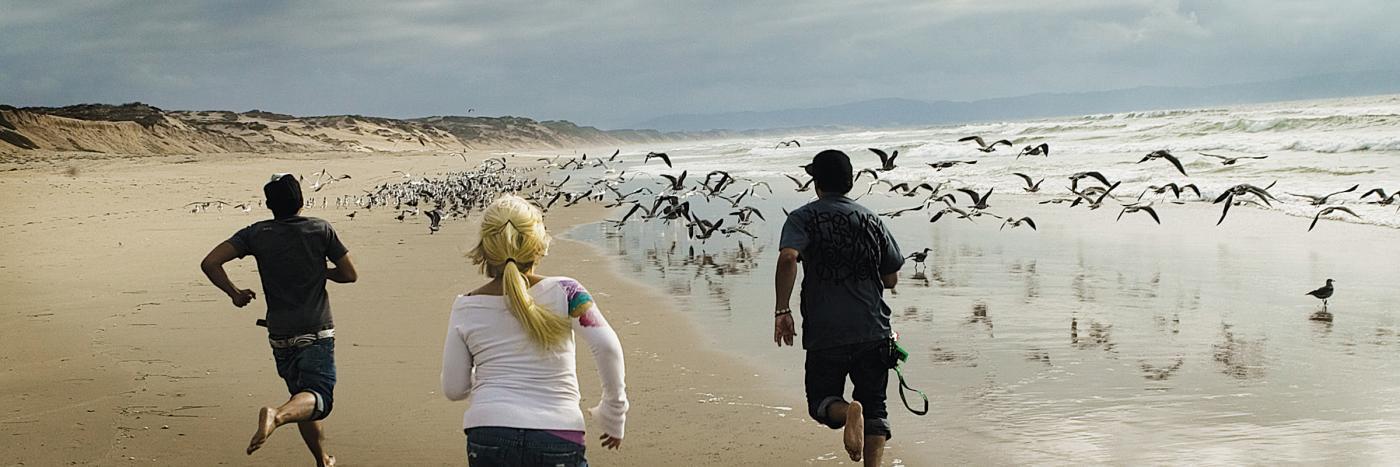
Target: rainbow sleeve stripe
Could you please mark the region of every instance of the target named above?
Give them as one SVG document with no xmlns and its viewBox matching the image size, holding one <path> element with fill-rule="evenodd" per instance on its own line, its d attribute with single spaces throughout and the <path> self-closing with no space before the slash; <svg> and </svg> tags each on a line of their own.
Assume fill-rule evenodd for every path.
<svg viewBox="0 0 1400 467">
<path fill-rule="evenodd" d="M 575 318 L 580 317 L 583 313 L 587 311 L 589 305 L 593 303 L 591 296 L 585 288 L 576 281 L 569 279 L 561 281 L 561 285 L 566 293 L 568 304 L 569 316 Z"/>
</svg>

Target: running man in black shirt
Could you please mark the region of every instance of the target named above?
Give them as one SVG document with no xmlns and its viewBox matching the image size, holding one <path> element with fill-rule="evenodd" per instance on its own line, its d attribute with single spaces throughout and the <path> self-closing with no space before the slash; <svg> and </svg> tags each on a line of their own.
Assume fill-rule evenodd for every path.
<svg viewBox="0 0 1400 467">
<path fill-rule="evenodd" d="M 327 280 L 350 284 L 358 279 L 347 250 L 327 221 L 299 216 L 303 201 L 300 183 L 291 174 L 277 174 L 264 187 L 268 206 L 275 218 L 252 224 L 218 245 L 203 259 L 201 268 L 211 282 L 230 297 L 234 306 L 242 308 L 257 296 L 252 290 L 237 288 L 227 276 L 222 264 L 252 254 L 256 259 L 267 305 L 266 324 L 279 375 L 285 382 L 292 397 L 280 406 L 260 408 L 258 427 L 247 448 L 250 455 L 260 447 L 277 427 L 294 422 L 319 466 L 332 465 L 335 458 L 326 453 L 320 421 L 328 416 L 333 406 L 333 390 L 336 380 L 334 357 L 334 328 L 325 287 Z M 327 267 L 328 259 L 336 267 Z"/>
<path fill-rule="evenodd" d="M 802 345 L 806 353 L 804 384 L 810 417 L 834 430 L 844 428 L 844 445 L 851 459 L 872 467 L 880 465 L 884 444 L 891 435 L 885 403 L 888 379 L 891 329 L 889 307 L 883 302 L 883 290 L 894 287 L 904 259 L 896 242 L 877 215 L 844 195 L 853 188 L 852 166 L 846 153 L 830 150 L 819 152 L 805 169 L 815 182 L 819 198 L 791 212 L 783 226 L 775 282 L 776 295 L 774 340 L 779 346 L 792 344 L 796 332 L 789 304 L 800 260 L 804 268 L 801 292 Z M 848 376 L 853 383 L 852 402 L 845 401 L 845 382 Z"/>
</svg>

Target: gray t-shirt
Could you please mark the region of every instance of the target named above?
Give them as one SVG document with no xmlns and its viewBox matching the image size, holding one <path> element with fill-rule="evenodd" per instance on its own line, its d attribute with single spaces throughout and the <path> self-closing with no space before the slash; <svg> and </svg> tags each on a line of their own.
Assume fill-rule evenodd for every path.
<svg viewBox="0 0 1400 467">
<path fill-rule="evenodd" d="M 260 221 L 237 232 L 228 241 L 237 251 L 240 258 L 250 254 L 255 256 L 263 288 L 262 298 L 268 303 L 266 317 L 269 334 L 273 336 L 291 336 L 316 332 L 333 327 L 326 289 L 327 260 L 337 261 L 348 252 L 327 220 L 294 216 L 288 218 Z"/>
<path fill-rule="evenodd" d="M 884 288 L 881 276 L 899 271 L 903 264 L 903 257 L 895 240 L 876 214 L 843 195 L 827 195 L 790 212 L 782 230 L 780 248 L 791 248 L 798 251 L 804 274 L 800 293 L 804 349 L 813 350 L 888 338 L 891 334 L 890 319 L 891 311 L 882 298 Z"/>
</svg>

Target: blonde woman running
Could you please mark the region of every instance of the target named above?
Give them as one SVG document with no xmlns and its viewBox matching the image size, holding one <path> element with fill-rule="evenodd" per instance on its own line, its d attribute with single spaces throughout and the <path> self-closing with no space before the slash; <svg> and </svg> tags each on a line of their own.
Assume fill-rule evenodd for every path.
<svg viewBox="0 0 1400 467">
<path fill-rule="evenodd" d="M 550 241 L 539 210 L 520 197 L 504 196 L 492 203 L 483 214 L 479 243 L 469 254 L 491 281 L 454 301 L 444 349 L 442 384 L 445 396 L 451 400 L 472 399 L 463 417 L 469 466 L 586 466 L 584 428 L 575 363 L 575 333 L 588 343 L 597 365 L 604 392 L 598 406 L 589 410 L 603 431 L 600 438 L 605 448 L 616 449 L 622 444 L 628 402 L 625 394 L 623 353 L 620 342 L 582 285 L 567 277 L 547 277 L 535 274 L 535 267 L 546 254 Z"/>
</svg>

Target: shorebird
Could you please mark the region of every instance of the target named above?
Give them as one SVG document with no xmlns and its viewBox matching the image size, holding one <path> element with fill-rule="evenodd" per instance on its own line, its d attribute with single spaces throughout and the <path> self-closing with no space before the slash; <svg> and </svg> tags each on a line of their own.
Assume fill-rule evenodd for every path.
<svg viewBox="0 0 1400 467">
<path fill-rule="evenodd" d="M 915 264 L 916 270 L 921 266 L 925 266 L 924 262 L 927 258 L 929 253 L 932 250 L 929 248 L 925 248 L 921 251 L 916 251 L 907 256 L 905 259 L 912 260 Z"/>
<path fill-rule="evenodd" d="M 930 218 L 929 222 L 932 223 L 936 222 L 946 214 L 955 213 L 959 215 L 959 218 L 966 219 L 972 221 L 973 214 L 955 207 L 949 206 L 936 213 Z"/>
<path fill-rule="evenodd" d="M 1325 285 L 1317 289 L 1307 293 L 1304 295 L 1310 295 L 1322 300 L 1324 307 L 1323 311 L 1326 312 L 1328 300 L 1334 294 L 1333 279 L 1327 279 Z"/>
<path fill-rule="evenodd" d="M 1123 208 L 1118 216 L 1117 220 L 1121 220 L 1124 214 L 1134 212 L 1147 212 L 1154 220 L 1157 224 L 1161 225 L 1160 218 L 1150 204 L 1140 205 L 1135 204 L 1127 205 L 1123 205 Z"/>
<path fill-rule="evenodd" d="M 1309 199 L 1313 206 L 1318 206 L 1326 204 L 1329 198 L 1336 195 L 1355 191 L 1359 188 L 1359 184 L 1347 189 L 1321 196 L 1303 194 L 1287 193 L 1288 195 Z"/>
<path fill-rule="evenodd" d="M 1216 225 L 1221 224 L 1228 213 L 1230 207 L 1235 204 L 1235 196 L 1254 195 L 1266 205 L 1271 207 L 1270 199 L 1276 199 L 1266 189 L 1273 187 L 1275 183 L 1271 183 L 1268 187 L 1262 188 L 1249 184 L 1241 184 L 1233 186 L 1225 191 L 1212 202 L 1216 204 L 1224 203 L 1221 216 Z"/>
<path fill-rule="evenodd" d="M 1394 203 L 1398 199 L 1400 199 L 1400 191 L 1395 192 L 1388 195 L 1384 189 L 1380 188 L 1374 188 L 1364 193 L 1359 199 L 1364 201 L 1367 198 L 1373 194 L 1377 195 L 1378 201 L 1375 201 L 1374 204 L 1387 205 Z"/>
<path fill-rule="evenodd" d="M 1077 184 L 1079 180 L 1086 178 L 1092 178 L 1101 182 L 1104 186 L 1108 186 L 1112 185 L 1102 173 L 1095 171 L 1087 171 L 1085 172 L 1080 172 L 1070 175 L 1069 179 L 1071 182 L 1071 190 L 1077 189 Z"/>
<path fill-rule="evenodd" d="M 981 136 L 967 136 L 969 137 L 964 137 L 957 140 L 959 142 L 964 142 L 973 141 L 979 146 L 978 150 L 985 153 L 989 153 L 995 151 L 998 144 L 1003 144 L 1008 147 L 1012 147 L 1012 143 L 1008 140 L 1004 139 L 995 141 L 990 144 L 985 143 L 985 142 Z"/>
<path fill-rule="evenodd" d="M 775 148 L 782 147 L 787 147 L 794 146 L 801 147 L 800 141 L 794 139 L 793 140 L 783 141 L 774 146 Z"/>
<path fill-rule="evenodd" d="M 980 194 L 973 190 L 965 188 L 956 190 L 965 193 L 970 196 L 972 204 L 971 209 L 982 210 L 988 209 L 988 201 L 994 189 L 994 187 L 988 190 L 985 194 Z"/>
<path fill-rule="evenodd" d="M 873 178 L 872 183 L 879 180 L 880 178 L 877 171 L 873 169 L 865 168 L 857 172 L 853 180 L 853 183 L 859 182 L 861 176 L 865 174 L 869 174 Z"/>
<path fill-rule="evenodd" d="M 791 175 L 783 174 L 788 178 L 794 182 L 797 186 L 796 192 L 804 192 L 808 191 L 811 187 L 814 179 L 810 179 L 804 183 Z"/>
<path fill-rule="evenodd" d="M 1253 159 L 1260 160 L 1265 159 L 1269 156 L 1249 156 L 1229 157 L 1206 153 L 1198 152 L 1199 155 L 1220 159 L 1222 164 L 1228 166 L 1233 165 L 1242 159 Z"/>
<path fill-rule="evenodd" d="M 1038 181 L 1033 181 L 1031 177 L 1025 174 L 1021 173 L 1013 173 L 1012 175 L 1018 176 L 1024 180 L 1027 186 L 1023 188 L 1024 191 L 1033 193 L 1040 191 L 1040 185 L 1045 179 L 1043 178 Z"/>
<path fill-rule="evenodd" d="M 441 210 L 434 208 L 436 209 L 423 213 L 429 218 L 430 222 L 429 227 L 430 231 L 430 235 L 436 232 L 440 229 L 440 224 L 442 219 Z"/>
<path fill-rule="evenodd" d="M 1141 200 L 1143 196 L 1149 192 L 1157 194 L 1162 194 L 1169 190 L 1171 191 L 1176 199 L 1180 199 L 1181 193 L 1188 190 L 1194 192 L 1198 198 L 1202 197 L 1201 193 L 1196 185 L 1190 184 L 1179 186 L 1175 183 L 1170 183 L 1161 186 L 1151 185 L 1141 193 L 1137 199 Z"/>
<path fill-rule="evenodd" d="M 910 208 L 906 208 L 888 212 L 883 212 L 878 214 L 879 216 L 892 218 L 896 218 L 905 213 L 910 212 L 919 211 L 927 207 L 929 203 L 927 202 L 918 206 Z"/>
<path fill-rule="evenodd" d="M 1183 176 L 1188 176 L 1182 164 L 1178 158 L 1173 155 L 1167 150 L 1156 150 L 1148 154 L 1137 162 L 1140 163 L 1155 159 L 1164 159 L 1171 163 Z"/>
<path fill-rule="evenodd" d="M 661 174 L 661 176 L 669 181 L 669 185 L 668 189 L 672 191 L 684 191 L 684 182 L 689 171 L 684 171 L 678 176 L 674 176 L 666 174 Z"/>
<path fill-rule="evenodd" d="M 1030 227 L 1033 230 L 1038 230 L 1032 218 L 1028 217 L 1021 217 L 1023 218 L 1015 219 L 1009 218 L 1005 219 L 1001 227 L 999 230 L 1004 229 L 1009 226 L 1013 228 L 1021 226 L 1023 224 Z"/>
<path fill-rule="evenodd" d="M 1122 182 L 1116 182 L 1100 193 L 1095 197 L 1089 193 L 1089 189 L 1082 191 L 1076 191 L 1072 188 L 1069 190 L 1078 197 L 1071 202 L 1071 207 L 1075 207 L 1084 202 L 1091 210 L 1098 209 L 1102 204 L 1103 200 L 1109 197 L 1112 191 L 1118 187 Z"/>
<path fill-rule="evenodd" d="M 346 215 L 346 217 L 352 220 L 354 219 L 357 213 L 357 210 Z"/>
<path fill-rule="evenodd" d="M 1018 154 L 1016 158 L 1018 159 L 1022 156 L 1028 156 L 1043 155 L 1047 157 L 1050 153 L 1050 148 L 1048 143 L 1042 143 L 1036 146 L 1026 145 Z"/>
<path fill-rule="evenodd" d="M 673 168 L 672 163 L 667 153 L 649 152 L 644 159 L 644 164 L 648 162 L 654 158 L 658 158 L 662 160 L 669 168 Z"/>
<path fill-rule="evenodd" d="M 925 163 L 928 165 L 938 171 L 941 171 L 942 169 L 949 168 L 961 164 L 975 164 L 978 162 L 975 160 L 967 161 L 954 160 L 950 161 L 943 161 L 932 163 Z"/>
<path fill-rule="evenodd" d="M 1319 211 L 1315 216 L 1308 230 L 1311 231 L 1315 227 L 1322 216 L 1330 214 L 1334 212 L 1343 212 L 1359 219 L 1361 217 L 1349 209 L 1341 206 L 1330 206 Z"/>
<path fill-rule="evenodd" d="M 882 167 L 876 170 L 887 171 L 893 170 L 896 166 L 895 161 L 899 154 L 899 150 L 894 150 L 891 155 L 882 150 L 875 148 L 866 148 L 870 151 L 876 154 L 880 159 Z"/>
</svg>

